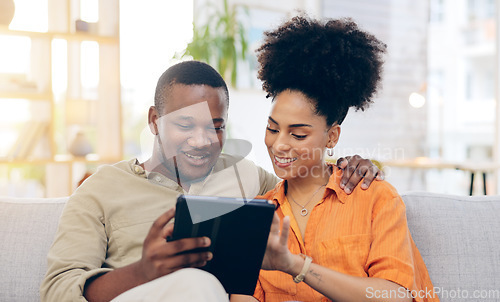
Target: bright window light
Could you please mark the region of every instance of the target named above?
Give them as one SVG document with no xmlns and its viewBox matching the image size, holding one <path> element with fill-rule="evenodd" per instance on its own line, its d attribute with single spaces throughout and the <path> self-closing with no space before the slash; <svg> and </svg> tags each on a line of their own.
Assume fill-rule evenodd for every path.
<svg viewBox="0 0 500 302">
<path fill-rule="evenodd" d="M 28 100 L 18 99 L 0 99 L 0 120 L 2 124 L 16 123 L 25 122 L 31 119 L 30 107 L 30 103 Z"/>
<path fill-rule="evenodd" d="M 9 47 L 0 47 L 0 73 L 28 74 L 30 65 L 30 56 L 31 42 L 28 37 L 8 36 L 0 36 L 0 45 L 4 46 L 9 44 Z"/>
<path fill-rule="evenodd" d="M 192 39 L 193 1 L 167 1 L 158 0 L 154 1 L 142 1 L 139 9 L 136 1 L 121 1 L 120 6 L 121 13 L 120 26 L 120 41 L 121 45 L 120 54 L 122 63 L 121 74 L 122 85 L 136 90 L 144 87 L 144 93 L 150 94 L 154 89 L 159 76 L 172 63 L 171 59 L 174 54 L 181 51 Z"/>
<path fill-rule="evenodd" d="M 60 95 L 66 91 L 67 85 L 67 72 L 66 72 L 68 64 L 67 63 L 67 41 L 62 39 L 54 39 L 52 42 L 52 71 L 53 69 L 52 78 L 53 93 L 56 95 Z"/>
<path fill-rule="evenodd" d="M 80 17 L 83 21 L 90 22 L 98 22 L 99 16 L 98 4 L 98 0 L 86 0 L 84 1 L 80 1 Z"/>
<path fill-rule="evenodd" d="M 81 44 L 81 84 L 84 89 L 92 89 L 97 88 L 99 81 L 99 46 L 97 42 L 91 41 L 83 41 Z"/>
<path fill-rule="evenodd" d="M 412 107 L 416 108 L 420 108 L 424 106 L 426 101 L 424 96 L 418 93 L 414 93 L 411 93 L 409 97 L 409 102 Z"/>
<path fill-rule="evenodd" d="M 15 14 L 9 28 L 15 30 L 21 30 L 41 32 L 48 32 L 48 0 L 15 0 Z"/>
</svg>

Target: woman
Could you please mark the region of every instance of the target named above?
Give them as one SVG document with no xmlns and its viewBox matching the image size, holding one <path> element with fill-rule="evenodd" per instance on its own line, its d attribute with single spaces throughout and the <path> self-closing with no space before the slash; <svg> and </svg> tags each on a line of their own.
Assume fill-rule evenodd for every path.
<svg viewBox="0 0 500 302">
<path fill-rule="evenodd" d="M 273 31 L 267 32 L 264 43 L 257 51 L 260 65 L 259 76 L 268 95 L 274 99 L 267 127 L 265 141 L 276 174 L 284 180 L 262 197 L 274 201 L 277 206 L 277 215 L 282 221 L 281 231 L 276 216 L 271 230 L 268 246 L 254 297 L 233 296 L 231 301 L 324 301 L 438 301 L 424 263 L 410 235 L 406 220 L 404 203 L 393 187 L 386 182 L 376 182 L 367 190 L 355 188 L 351 195 L 345 194 L 340 187 L 341 170 L 324 161 L 325 149 L 331 150 L 338 142 L 342 123 L 350 107 L 365 110 L 376 91 L 382 71 L 382 57 L 386 46 L 372 35 L 363 31 L 350 19 L 330 20 L 326 23 L 299 16 L 292 19 Z"/>
</svg>

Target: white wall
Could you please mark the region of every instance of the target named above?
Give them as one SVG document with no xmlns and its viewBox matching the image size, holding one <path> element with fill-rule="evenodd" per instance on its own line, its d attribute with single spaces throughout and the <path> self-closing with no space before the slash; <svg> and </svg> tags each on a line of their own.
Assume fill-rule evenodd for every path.
<svg viewBox="0 0 500 302">
<path fill-rule="evenodd" d="M 266 17 L 264 21 L 260 20 L 252 25 L 273 28 L 285 18 L 295 14 L 298 8 L 304 10 L 314 17 L 319 13 L 323 17 L 353 17 L 362 28 L 373 33 L 388 45 L 383 84 L 383 88 L 372 106 L 366 112 L 350 112 L 343 125 L 341 138 L 336 155 L 351 155 L 356 153 L 369 158 L 383 160 L 412 158 L 418 156 L 426 155 L 426 129 L 427 115 L 426 108 L 415 109 L 409 105 L 408 98 L 411 92 L 418 91 L 426 79 L 428 1 L 396 0 L 328 0 L 314 1 L 300 0 L 290 1 L 236 0 L 231 3 L 248 5 L 249 9 L 268 11 L 276 20 Z M 263 142 L 264 129 L 270 106 L 270 100 L 266 100 L 264 93 L 260 92 L 260 83 L 257 82 L 243 89 L 231 91 L 230 118 L 230 135 L 234 137 L 248 139 L 254 147 L 249 158 L 268 169 L 272 170 Z M 412 176 L 406 171 L 392 170 L 389 176 L 390 181 L 401 191 L 408 190 Z M 198 6 L 195 1 L 195 11 Z"/>
<path fill-rule="evenodd" d="M 408 100 L 410 93 L 418 91 L 426 81 L 428 1 L 398 0 L 381 0 L 377 1 L 367 0 L 323 0 L 323 16 L 332 18 L 351 17 L 364 29 L 372 33 L 387 44 L 388 48 L 384 67 L 383 86 L 373 104 L 364 112 L 349 112 L 342 129 L 342 135 L 338 147 L 339 155 L 346 155 L 356 153 L 368 158 L 382 160 L 400 160 L 426 155 L 426 129 L 427 115 L 425 107 L 417 109 L 410 106 Z M 389 169 L 387 179 L 401 191 L 407 190 L 416 183 L 412 180 L 412 174 L 403 169 Z"/>
</svg>

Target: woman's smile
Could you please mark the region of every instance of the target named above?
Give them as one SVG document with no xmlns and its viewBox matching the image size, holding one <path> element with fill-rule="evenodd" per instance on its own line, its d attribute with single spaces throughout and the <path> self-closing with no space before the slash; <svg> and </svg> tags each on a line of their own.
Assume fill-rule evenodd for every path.
<svg viewBox="0 0 500 302">
<path fill-rule="evenodd" d="M 289 166 L 299 158 L 295 157 L 279 157 L 275 155 L 274 158 L 275 165 L 276 165 L 279 167 L 284 168 Z"/>
</svg>

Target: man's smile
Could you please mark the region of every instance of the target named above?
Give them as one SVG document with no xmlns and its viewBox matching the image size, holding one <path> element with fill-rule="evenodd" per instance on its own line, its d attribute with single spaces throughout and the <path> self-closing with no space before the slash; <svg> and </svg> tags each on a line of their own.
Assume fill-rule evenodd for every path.
<svg viewBox="0 0 500 302">
<path fill-rule="evenodd" d="M 185 155 L 185 159 L 192 165 L 199 166 L 206 164 L 209 162 L 212 156 L 212 153 L 208 152 L 185 151 L 184 151 L 180 153 L 184 155 Z"/>
</svg>

